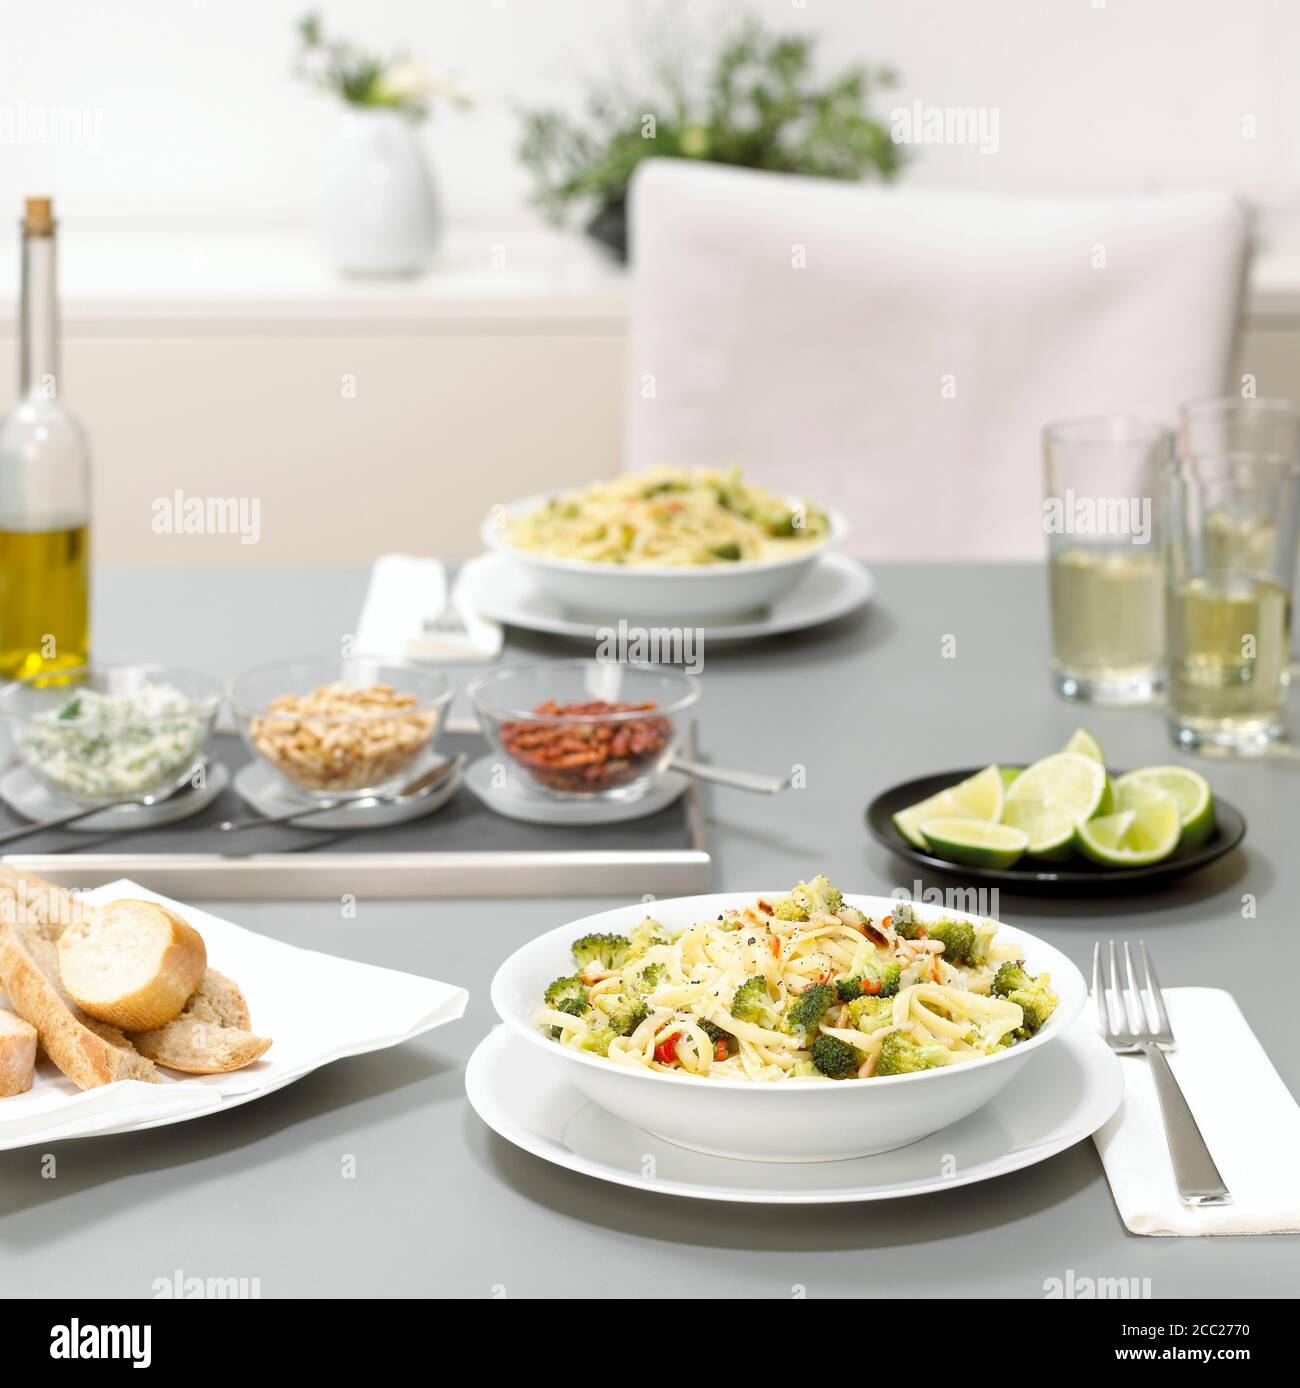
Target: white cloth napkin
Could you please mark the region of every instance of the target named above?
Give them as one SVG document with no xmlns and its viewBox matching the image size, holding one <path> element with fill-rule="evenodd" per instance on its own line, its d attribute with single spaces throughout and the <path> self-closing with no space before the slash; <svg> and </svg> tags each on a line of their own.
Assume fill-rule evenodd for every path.
<svg viewBox="0 0 1300 1388">
<path fill-rule="evenodd" d="M 359 654 L 431 661 L 493 662 L 500 653 L 503 639 L 501 625 L 477 615 L 473 602 L 474 560 L 462 567 L 449 597 L 444 566 L 434 559 L 403 554 L 387 554 L 376 560 L 355 636 Z M 434 627 L 439 618 L 455 614 L 444 626 Z"/>
<path fill-rule="evenodd" d="M 1094 1136 L 1119 1211 L 1129 1231 L 1146 1235 L 1232 1235 L 1300 1232 L 1300 1189 L 1296 1181 L 1296 1165 L 1300 1157 L 1300 1110 L 1230 994 L 1221 990 L 1197 987 L 1165 990 L 1165 1002 L 1178 1047 L 1167 1057 L 1233 1199 L 1231 1205 L 1185 1208 L 1178 1199 L 1150 1064 L 1144 1055 L 1120 1057 L 1125 1077 L 1125 1096 L 1117 1112 Z"/>
</svg>

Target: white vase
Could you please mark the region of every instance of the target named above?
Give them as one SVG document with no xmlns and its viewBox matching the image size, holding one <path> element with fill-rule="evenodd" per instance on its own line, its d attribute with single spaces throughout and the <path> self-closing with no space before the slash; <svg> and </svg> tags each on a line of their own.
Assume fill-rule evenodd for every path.
<svg viewBox="0 0 1300 1388">
<path fill-rule="evenodd" d="M 417 121 L 397 110 L 350 108 L 341 117 L 338 135 L 328 160 L 325 179 L 323 235 L 328 254 L 339 271 L 354 275 L 391 276 L 414 275 L 424 268 L 436 247 L 440 225 L 433 186 L 422 149 Z"/>
</svg>

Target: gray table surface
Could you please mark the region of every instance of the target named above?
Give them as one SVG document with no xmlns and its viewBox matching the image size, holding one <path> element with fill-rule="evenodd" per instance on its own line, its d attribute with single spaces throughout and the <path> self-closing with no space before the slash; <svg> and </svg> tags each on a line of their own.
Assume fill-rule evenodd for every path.
<svg viewBox="0 0 1300 1388">
<path fill-rule="evenodd" d="M 590 1181 L 522 1153 L 487 1130 L 465 1102 L 462 1067 L 493 1021 L 486 988 L 498 962 L 525 939 L 564 921 L 641 895 L 633 882 L 625 899 L 361 901 L 354 921 L 327 903 L 200 903 L 279 940 L 464 984 L 472 996 L 465 1018 L 401 1048 L 338 1063 L 232 1113 L 139 1134 L 55 1144 L 52 1176 L 38 1148 L 0 1154 L 0 1295 L 150 1296 L 157 1277 L 257 1277 L 262 1296 L 415 1296 L 794 1295 L 1043 1296 L 1046 1278 L 1147 1277 L 1155 1297 L 1295 1294 L 1300 1243 L 1296 1238 L 1151 1239 L 1124 1231 L 1090 1141 L 1028 1170 L 966 1189 L 881 1204 L 806 1209 L 749 1207 L 679 1200 Z M 923 772 L 998 760 L 1028 760 L 1058 748 L 1083 718 L 1116 765 L 1173 760 L 1159 711 L 1078 710 L 1048 692 L 1043 571 L 1035 565 L 880 567 L 876 600 L 866 617 L 768 645 L 706 652 L 701 720 L 705 750 L 716 762 L 772 770 L 802 763 L 808 786 L 773 801 L 717 791 L 710 812 L 717 889 L 777 888 L 820 869 L 851 889 L 885 893 L 913 876 L 865 836 L 861 810 L 877 789 Z M 1244 811 L 1251 829 L 1243 851 L 1170 892 L 1089 903 L 1002 896 L 1001 913 L 1086 965 L 1097 934 L 1146 937 L 1167 985 L 1219 983 L 1231 951 L 1289 960 L 1300 882 L 1296 832 L 1300 767 L 1286 762 L 1211 765 L 1212 783 Z M 357 570 L 101 572 L 97 590 L 96 649 L 103 659 L 168 659 L 226 675 L 260 660 L 337 649 L 358 615 L 366 575 Z M 1300 1087 L 1289 963 L 1226 979 L 1292 1092 Z M 558 653 L 554 645 L 519 637 L 513 651 L 529 657 Z M 1256 919 L 1242 920 L 1243 893 L 1256 898 Z"/>
</svg>

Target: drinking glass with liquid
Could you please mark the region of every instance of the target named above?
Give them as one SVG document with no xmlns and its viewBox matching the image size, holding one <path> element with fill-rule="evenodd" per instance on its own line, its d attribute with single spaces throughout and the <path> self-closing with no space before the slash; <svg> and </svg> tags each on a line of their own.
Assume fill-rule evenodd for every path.
<svg viewBox="0 0 1300 1388">
<path fill-rule="evenodd" d="M 1245 752 L 1260 751 L 1283 735 L 1291 656 L 1291 610 L 1300 520 L 1300 459 L 1276 455 L 1227 453 L 1222 455 L 1184 456 L 1166 467 L 1163 482 L 1166 539 L 1169 724 L 1172 737 L 1179 746 Z"/>
<path fill-rule="evenodd" d="M 1048 541 L 1048 574 L 1053 683 L 1066 698 L 1118 704 L 1148 702 L 1162 689 L 1164 677 L 1164 572 L 1158 525 L 1157 487 L 1160 471 L 1173 456 L 1173 433 L 1162 425 L 1125 417 L 1102 417 L 1058 423 L 1044 430 L 1045 494 L 1043 512 Z"/>
</svg>

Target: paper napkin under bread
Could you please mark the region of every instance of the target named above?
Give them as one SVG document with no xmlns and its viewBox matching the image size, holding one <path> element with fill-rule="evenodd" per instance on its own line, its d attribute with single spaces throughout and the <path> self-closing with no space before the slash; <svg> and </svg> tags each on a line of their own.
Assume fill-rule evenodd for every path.
<svg viewBox="0 0 1300 1388">
<path fill-rule="evenodd" d="M 473 601 L 474 560 L 462 566 L 449 595 L 444 566 L 435 559 L 402 554 L 386 554 L 376 560 L 355 636 L 358 654 L 435 662 L 441 661 L 492 662 L 499 655 L 504 637 L 500 625 L 476 614 Z"/>
<path fill-rule="evenodd" d="M 1228 1205 L 1190 1208 L 1179 1202 L 1150 1064 L 1144 1055 L 1122 1056 L 1126 1092 L 1117 1112 L 1094 1136 L 1120 1215 L 1131 1232 L 1147 1235 L 1239 1235 L 1300 1232 L 1300 1186 L 1295 1177 L 1300 1154 L 1300 1110 L 1231 995 L 1223 990 L 1196 987 L 1165 989 L 1164 997 L 1177 1046 L 1167 1057 L 1233 1200 Z"/>
<path fill-rule="evenodd" d="M 86 893 L 93 903 L 125 898 L 154 900 L 186 919 L 203 937 L 211 965 L 239 981 L 257 1031 L 274 1039 L 266 1055 L 246 1068 L 222 1074 L 186 1075 L 160 1070 L 161 1085 L 125 1080 L 82 1091 L 42 1056 L 32 1090 L 0 1100 L 0 1151 L 68 1137 L 113 1133 L 219 1109 L 274 1090 L 332 1061 L 396 1045 L 463 1015 L 468 996 L 462 987 L 288 945 L 122 880 Z"/>
</svg>

